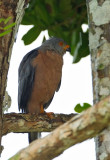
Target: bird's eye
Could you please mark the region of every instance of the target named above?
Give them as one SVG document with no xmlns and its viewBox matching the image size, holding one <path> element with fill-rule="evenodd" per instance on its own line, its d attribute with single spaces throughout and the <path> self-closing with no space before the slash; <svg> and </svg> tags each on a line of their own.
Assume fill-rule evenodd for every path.
<svg viewBox="0 0 110 160">
<path fill-rule="evenodd" d="M 63 42 L 62 41 L 58 43 L 60 44 L 58 45 L 63 46 Z"/>
</svg>

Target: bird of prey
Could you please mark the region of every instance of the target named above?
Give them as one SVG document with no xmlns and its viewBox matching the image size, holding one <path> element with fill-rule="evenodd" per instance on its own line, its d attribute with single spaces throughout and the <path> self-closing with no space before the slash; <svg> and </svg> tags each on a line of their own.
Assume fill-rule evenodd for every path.
<svg viewBox="0 0 110 160">
<path fill-rule="evenodd" d="M 41 46 L 31 51 L 25 55 L 20 64 L 18 74 L 18 104 L 19 110 L 22 110 L 22 113 L 28 113 L 35 114 L 44 113 L 44 109 L 46 109 L 50 104 L 54 96 L 55 92 L 59 90 L 61 83 L 62 72 L 63 60 L 63 56 L 68 50 L 70 53 L 70 46 L 62 39 L 54 37 L 52 37 L 44 42 Z M 29 143 L 36 139 L 40 137 L 40 133 L 31 133 L 30 131 L 29 136 Z"/>
</svg>

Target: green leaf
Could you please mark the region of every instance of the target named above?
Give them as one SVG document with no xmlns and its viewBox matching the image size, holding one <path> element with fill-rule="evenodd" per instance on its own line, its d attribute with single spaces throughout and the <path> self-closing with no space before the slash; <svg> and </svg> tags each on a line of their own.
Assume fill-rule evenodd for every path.
<svg viewBox="0 0 110 160">
<path fill-rule="evenodd" d="M 56 15 L 57 10 L 56 9 L 56 2 L 51 0 L 45 0 L 46 7 L 47 11 L 50 15 L 51 17 L 55 17 Z"/>
<path fill-rule="evenodd" d="M 65 18 L 68 17 L 72 9 L 71 0 L 60 0 L 59 2 L 59 6 L 60 12 L 59 12 L 62 18 L 64 17 L 64 13 L 65 15 Z M 65 13 L 66 13 L 67 14 L 65 14 Z"/>
<path fill-rule="evenodd" d="M 5 35 L 10 33 L 12 30 L 10 30 L 12 29 L 8 30 L 4 32 L 0 33 L 0 37 L 5 36 Z"/>
<path fill-rule="evenodd" d="M 75 50 L 74 53 L 73 63 L 76 63 L 80 61 L 80 59 L 89 55 L 89 45 L 88 36 L 88 32 L 84 33 L 82 32 L 81 31 L 79 35 L 80 37 L 80 41 L 78 42 Z"/>
<path fill-rule="evenodd" d="M 34 17 L 30 15 L 31 16 L 27 16 L 22 20 L 21 24 L 26 25 L 32 25 L 36 24 L 36 20 L 35 17 Z"/>
<path fill-rule="evenodd" d="M 16 23 L 11 23 L 13 24 L 10 24 L 4 27 L 0 27 L 0 29 L 4 31 L 5 32 L 0 33 L 0 37 L 4 36 L 8 34 L 13 30 L 9 29 L 11 28 L 16 25 L 14 24 Z M 7 24 L 12 17 L 7 17 L 9 18 L 4 19 L 6 18 L 1 18 L 0 20 L 0 24 L 2 22 L 4 22 L 5 26 Z"/>
<path fill-rule="evenodd" d="M 85 110 L 89 108 L 90 106 L 91 108 L 91 105 L 87 103 L 83 103 L 83 106 L 80 105 L 82 104 L 77 104 L 74 109 L 77 113 L 80 113 Z"/>
<path fill-rule="evenodd" d="M 9 18 L 4 19 L 6 18 L 0 18 L 0 23 L 3 22 L 6 24 L 8 23 L 11 18 L 12 20 L 12 17 L 7 17 Z"/>
<path fill-rule="evenodd" d="M 38 15 L 39 15 L 42 22 L 43 23 L 45 23 L 48 27 L 49 23 L 49 14 L 46 9 L 45 4 L 43 4 L 39 1 L 38 5 L 39 4 L 38 6 L 37 4 L 35 10 Z"/>
<path fill-rule="evenodd" d="M 75 29 L 77 30 L 72 31 L 71 36 L 71 54 L 73 57 L 76 49 L 76 47 L 80 40 L 79 34 L 80 30 L 79 29 Z"/>
<path fill-rule="evenodd" d="M 14 27 L 16 23 L 11 23 L 13 24 L 10 24 L 4 27 L 4 30 L 7 30 L 13 27 L 13 25 Z"/>
<path fill-rule="evenodd" d="M 8 23 L 11 18 L 12 20 L 12 17 L 8 17 L 7 19 L 4 19 L 4 23 L 7 24 Z"/>
<path fill-rule="evenodd" d="M 2 21 L 3 23 L 5 19 L 4 18 L 0 18 L 0 24 Z"/>
<path fill-rule="evenodd" d="M 40 29 L 35 26 L 36 27 L 32 27 L 22 38 L 22 40 L 23 40 L 25 45 L 28 45 L 32 43 L 39 35 L 41 31 Z"/>
</svg>

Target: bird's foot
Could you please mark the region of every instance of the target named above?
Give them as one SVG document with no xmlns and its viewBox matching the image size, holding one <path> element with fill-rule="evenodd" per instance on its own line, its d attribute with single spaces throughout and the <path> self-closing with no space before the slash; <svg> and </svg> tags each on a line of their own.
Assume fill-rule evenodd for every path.
<svg viewBox="0 0 110 160">
<path fill-rule="evenodd" d="M 43 106 L 41 104 L 40 110 L 40 114 L 45 114 L 51 119 L 55 118 L 54 117 L 53 115 L 55 114 L 52 112 L 45 112 Z"/>
<path fill-rule="evenodd" d="M 52 112 L 45 112 L 46 115 L 51 119 L 55 118 L 54 117 L 54 113 Z"/>
</svg>

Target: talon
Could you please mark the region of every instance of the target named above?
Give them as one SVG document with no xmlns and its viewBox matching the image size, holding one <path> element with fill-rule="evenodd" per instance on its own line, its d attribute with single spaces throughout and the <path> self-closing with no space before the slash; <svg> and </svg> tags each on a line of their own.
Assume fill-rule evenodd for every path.
<svg viewBox="0 0 110 160">
<path fill-rule="evenodd" d="M 53 115 L 55 114 L 52 112 L 45 112 L 47 116 L 51 119 L 55 118 L 54 117 Z"/>
<path fill-rule="evenodd" d="M 55 118 L 54 117 L 53 115 L 55 114 L 52 112 L 45 112 L 43 106 L 44 105 L 41 105 L 40 110 L 40 114 L 44 114 L 44 113 L 51 119 Z"/>
</svg>

